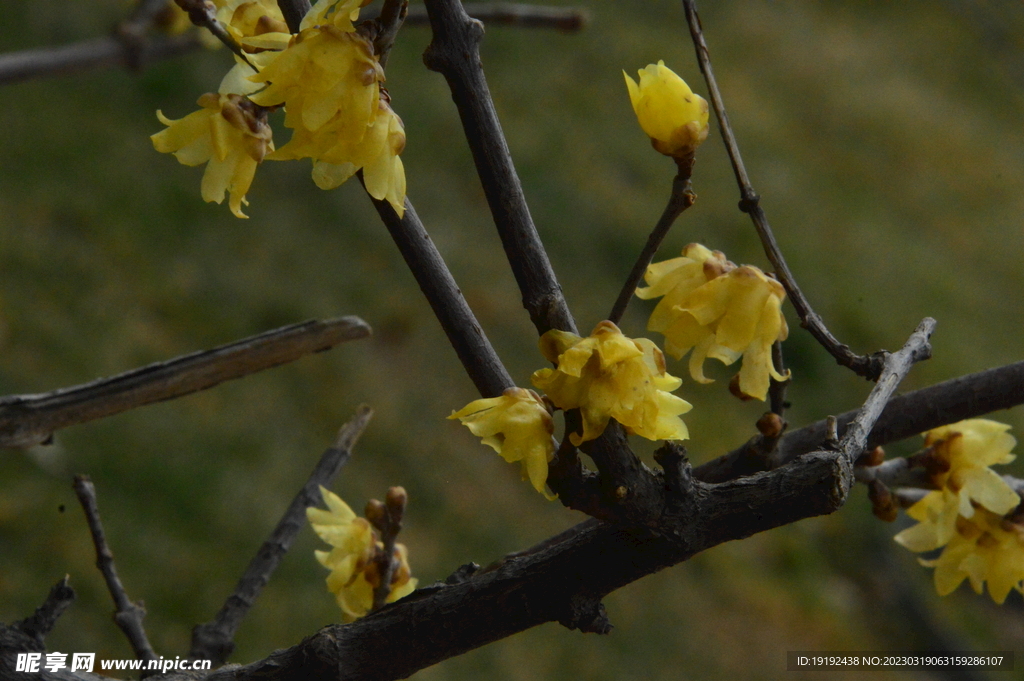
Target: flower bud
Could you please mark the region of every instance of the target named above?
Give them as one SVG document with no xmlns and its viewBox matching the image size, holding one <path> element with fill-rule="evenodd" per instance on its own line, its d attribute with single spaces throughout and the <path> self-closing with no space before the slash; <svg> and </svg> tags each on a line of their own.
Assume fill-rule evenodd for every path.
<svg viewBox="0 0 1024 681">
<path fill-rule="evenodd" d="M 639 84 L 623 71 L 631 101 L 641 127 L 650 138 L 655 149 L 661 153 L 678 159 L 690 156 L 707 137 L 709 112 L 707 101 L 692 92 L 689 86 L 660 60 L 639 71 Z"/>
</svg>

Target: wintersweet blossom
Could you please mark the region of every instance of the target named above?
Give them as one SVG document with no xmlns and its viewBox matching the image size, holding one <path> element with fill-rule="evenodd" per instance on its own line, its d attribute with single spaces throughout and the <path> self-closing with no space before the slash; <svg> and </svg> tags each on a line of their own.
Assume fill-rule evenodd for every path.
<svg viewBox="0 0 1024 681">
<path fill-rule="evenodd" d="M 659 60 L 658 64 L 651 64 L 638 71 L 639 84 L 623 71 L 632 105 L 642 129 L 650 138 L 655 149 L 665 155 L 681 158 L 691 154 L 706 139 L 708 132 L 709 109 L 706 100 L 695 94 L 681 78 Z"/>
<path fill-rule="evenodd" d="M 334 595 L 347 623 L 367 614 L 373 606 L 373 590 L 381 582 L 374 556 L 384 547 L 369 521 L 356 515 L 340 497 L 321 486 L 321 495 L 328 508 L 324 510 L 313 507 L 307 508 L 307 518 L 318 536 L 333 547 L 331 551 L 316 551 L 315 556 L 320 563 L 331 571 L 326 580 L 328 588 Z M 416 588 L 417 580 L 412 578 L 405 546 L 396 542 L 394 558 L 399 562 L 391 581 L 391 590 L 386 602 L 393 602 L 411 593 Z"/>
<path fill-rule="evenodd" d="M 969 519 L 973 517 L 978 506 L 1001 516 L 1015 508 L 1022 501 L 1018 495 L 989 465 L 1010 463 L 1016 458 L 1011 452 L 1017 441 L 1007 432 L 1011 426 L 986 419 L 971 419 L 929 431 L 925 435 L 925 445 L 932 448 L 931 458 L 935 463 L 930 480 L 938 489 L 929 493 L 907 510 L 907 514 L 920 523 L 897 534 L 895 540 L 912 551 L 927 551 L 943 546 L 955 536 L 958 517 Z"/>
<path fill-rule="evenodd" d="M 201 193 L 204 201 L 221 203 L 226 192 L 230 193 L 229 208 L 239 218 L 247 217 L 241 211 L 242 204 L 248 204 L 245 196 L 252 182 L 257 165 L 274 149 L 271 129 L 266 120 L 265 112 L 240 95 L 221 95 L 207 92 L 197 102 L 203 108 L 178 120 L 167 119 L 159 110 L 156 117 L 168 128 L 151 136 L 155 150 L 164 153 L 173 153 L 182 164 L 192 166 L 208 163 L 201 184 Z"/>
<path fill-rule="evenodd" d="M 544 391 L 556 406 L 564 410 L 580 408 L 583 422 L 583 433 L 569 435 L 574 446 L 596 438 L 604 431 L 610 418 L 614 418 L 630 432 L 652 440 L 675 440 L 688 438 L 687 428 L 679 416 L 689 411 L 692 405 L 671 393 L 681 385 L 682 380 L 667 373 L 662 352 L 647 338 L 632 339 L 624 336 L 616 325 L 609 321 L 601 321 L 588 338 L 556 330 L 549 331 L 541 337 L 540 348 L 543 355 L 558 367 L 538 370 L 531 376 L 534 386 Z"/>
<path fill-rule="evenodd" d="M 505 390 L 500 397 L 475 400 L 459 411 L 455 411 L 447 418 L 460 420 L 473 434 L 482 438 L 483 444 L 490 446 L 509 463 L 521 460 L 523 480 L 528 479 L 537 491 L 547 496 L 545 485 L 548 474 L 548 465 L 554 454 L 553 423 L 547 407 L 539 396 L 531 390 L 514 387 Z"/>
<path fill-rule="evenodd" d="M 981 594 L 987 581 L 989 595 L 998 605 L 1004 602 L 1011 589 L 1016 589 L 1024 594 L 1024 527 L 1003 518 L 1000 514 L 979 507 L 971 518 L 958 517 L 955 524 L 955 531 L 937 559 L 920 561 L 924 566 L 935 568 L 934 581 L 938 594 L 943 596 L 953 592 L 966 577 L 976 593 Z"/>
<path fill-rule="evenodd" d="M 636 289 L 636 295 L 643 299 L 662 297 L 649 319 L 648 329 L 664 334 L 666 352 L 678 359 L 691 350 L 689 369 L 692 378 L 701 383 L 712 382 L 703 374 L 703 363 L 708 356 L 729 366 L 742 356 L 743 360 L 738 379 L 738 389 L 743 396 L 765 400 L 771 377 L 781 381 L 788 378 L 777 371 L 771 357 L 771 345 L 788 337 L 788 327 L 780 307 L 786 295 L 781 283 L 749 264 L 738 268 L 719 251 L 712 251 L 699 244 L 689 244 L 680 257 L 653 264 L 648 267 L 645 277 L 648 287 Z"/>
<path fill-rule="evenodd" d="M 384 79 L 383 72 L 373 53 L 371 44 L 362 36 L 327 25 L 305 29 L 291 39 L 291 44 L 258 73 L 250 78 L 253 82 L 268 84 L 266 88 L 250 97 L 261 106 L 285 105 L 285 127 L 315 132 L 333 119 L 333 133 L 354 144 L 362 139 L 378 110 L 379 82 Z"/>
</svg>

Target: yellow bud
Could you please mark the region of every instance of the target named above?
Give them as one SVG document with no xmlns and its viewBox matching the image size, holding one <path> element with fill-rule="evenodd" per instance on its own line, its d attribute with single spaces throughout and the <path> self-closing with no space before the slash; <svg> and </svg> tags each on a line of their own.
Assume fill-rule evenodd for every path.
<svg viewBox="0 0 1024 681">
<path fill-rule="evenodd" d="M 663 154 L 677 158 L 688 156 L 706 139 L 708 132 L 708 104 L 703 98 L 695 94 L 679 76 L 660 61 L 639 71 L 639 84 L 623 71 L 631 101 L 641 127 L 650 138 L 655 149 Z"/>
</svg>

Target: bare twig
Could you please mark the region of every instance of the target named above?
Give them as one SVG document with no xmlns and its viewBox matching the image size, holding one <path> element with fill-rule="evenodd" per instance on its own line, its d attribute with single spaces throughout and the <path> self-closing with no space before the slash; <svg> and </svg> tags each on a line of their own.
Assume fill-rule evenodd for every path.
<svg viewBox="0 0 1024 681">
<path fill-rule="evenodd" d="M 499 122 L 481 65 L 478 47 L 483 35 L 483 25 L 468 16 L 458 0 L 425 0 L 434 37 L 423 56 L 427 67 L 444 75 L 452 92 L 485 194 L 505 251 L 521 293 L 523 304 L 540 334 L 554 328 L 575 333 L 576 327 L 531 216 Z"/>
<path fill-rule="evenodd" d="M 173 0 L 181 9 L 187 13 L 192 23 L 205 28 L 255 72 L 260 71 L 249 60 L 248 56 L 242 48 L 228 32 L 216 17 L 216 7 L 208 0 Z"/>
<path fill-rule="evenodd" d="M 406 18 L 408 11 L 408 0 L 385 0 L 379 16 L 374 22 L 376 30 L 376 34 L 373 40 L 374 52 L 378 57 L 381 67 L 386 67 L 388 57 L 398 33 Z"/>
<path fill-rule="evenodd" d="M 401 530 L 408 497 L 403 487 L 391 487 L 388 491 L 384 504 L 374 499 L 367 505 L 366 517 L 380 533 L 382 546 L 375 554 L 379 583 L 374 586 L 372 610 L 376 610 L 384 606 L 391 593 L 391 586 L 395 573 L 399 566 L 399 561 L 394 557 L 397 536 Z"/>
<path fill-rule="evenodd" d="M 313 320 L 280 328 L 209 350 L 194 353 L 81 385 L 36 395 L 20 395 L 0 398 L 0 447 L 26 447 L 48 441 L 56 430 L 206 389 L 221 383 L 296 360 L 308 354 L 329 349 L 342 342 L 366 337 L 371 333 L 368 325 L 358 317 L 348 316 L 325 321 Z"/>
<path fill-rule="evenodd" d="M 429 303 L 467 373 L 483 397 L 498 397 L 506 388 L 513 387 L 514 383 L 488 339 L 409 200 L 406 199 L 404 216 L 400 219 L 388 201 L 370 198 Z"/>
<path fill-rule="evenodd" d="M 278 5 L 291 32 L 298 33 L 302 19 L 309 10 L 311 6 L 309 0 L 278 0 Z"/>
<path fill-rule="evenodd" d="M 329 486 L 351 456 L 352 450 L 374 413 L 368 406 L 361 406 L 351 420 L 341 428 L 333 444 L 325 450 L 307 481 L 286 510 L 270 535 L 250 562 L 235 589 L 212 621 L 197 625 L 193 630 L 190 657 L 194 659 L 210 659 L 216 667 L 228 659 L 234 648 L 233 638 L 240 624 L 283 557 L 287 552 L 300 529 L 305 526 L 305 508 L 317 505 L 320 499 L 319 486 Z"/>
<path fill-rule="evenodd" d="M 679 216 L 694 203 L 696 196 L 693 192 L 690 181 L 694 159 L 692 155 L 687 159 L 679 162 L 679 171 L 673 181 L 671 193 L 668 203 L 636 261 L 613 306 L 608 318 L 613 323 L 618 324 L 647 269 L 672 225 Z"/>
<path fill-rule="evenodd" d="M 41 645 L 45 637 L 52 629 L 61 615 L 75 600 L 76 594 L 69 584 L 69 577 L 65 576 L 52 587 L 42 605 L 29 617 L 12 625 L 26 635 L 34 639 Z"/>
<path fill-rule="evenodd" d="M 902 349 L 896 353 L 886 354 L 880 374 L 866 401 L 857 415 L 847 426 L 839 446 L 851 464 L 857 459 L 866 448 L 871 431 L 895 390 L 914 364 L 931 356 L 931 349 L 929 339 L 934 330 L 936 323 L 933 318 L 924 318 Z"/>
<path fill-rule="evenodd" d="M 752 187 L 724 106 L 723 100 L 711 66 L 708 49 L 702 31 L 694 0 L 682 0 L 701 71 L 707 81 L 709 96 L 718 120 L 728 154 L 734 170 L 741 194 L 740 209 L 750 215 L 768 258 L 791 300 L 804 328 L 842 365 L 870 380 L 876 380 L 882 367 L 883 355 L 860 356 L 852 352 L 848 346 L 839 342 L 826 327 L 798 286 L 776 241 L 763 209 L 759 206 L 759 197 Z"/>
<path fill-rule="evenodd" d="M 138 0 L 132 14 L 115 28 L 115 35 L 123 44 L 125 48 L 126 61 L 131 69 L 136 70 L 140 68 L 142 52 L 148 41 L 147 34 L 160 14 L 167 6 L 166 0 Z"/>
<path fill-rule="evenodd" d="M 32 49 L 0 55 L 0 84 L 12 83 L 40 77 L 67 75 L 95 69 L 117 66 L 135 66 L 184 54 L 198 48 L 200 44 L 195 35 L 156 38 L 148 42 L 136 52 L 122 40 L 114 37 L 104 37 L 59 47 Z"/>
<path fill-rule="evenodd" d="M 158 659 L 145 634 L 142 622 L 146 612 L 142 605 L 130 601 L 118 577 L 112 553 L 106 541 L 104 530 L 100 519 L 94 486 L 87 475 L 78 475 L 74 480 L 74 489 L 83 508 L 94 544 L 97 556 L 96 564 L 103 576 L 116 607 L 114 621 L 125 634 L 134 652 L 137 659 L 148 661 Z"/>
<path fill-rule="evenodd" d="M 526 28 L 551 28 L 566 32 L 575 32 L 583 29 L 589 21 L 589 13 L 584 9 L 578 8 L 498 2 L 480 3 L 463 3 L 464 9 L 469 16 L 482 22 L 489 26 L 508 26 Z M 429 18 L 424 6 L 417 5 L 410 8 L 406 22 L 410 25 L 420 26 L 429 24 Z"/>
</svg>

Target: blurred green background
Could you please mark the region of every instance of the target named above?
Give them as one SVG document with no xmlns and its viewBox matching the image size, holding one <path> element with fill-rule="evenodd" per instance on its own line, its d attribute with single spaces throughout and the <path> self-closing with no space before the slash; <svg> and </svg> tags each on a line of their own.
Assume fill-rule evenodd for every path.
<svg viewBox="0 0 1024 681">
<path fill-rule="evenodd" d="M 358 184 L 323 193 L 311 183 L 307 162 L 265 163 L 256 175 L 246 222 L 199 198 L 200 171 L 152 150 L 156 108 L 177 119 L 217 85 L 231 57 L 220 50 L 198 52 L 134 72 L 110 70 L 3 86 L 0 113 L 0 394 L 43 393 L 302 320 L 356 314 L 369 321 L 376 335 L 203 393 L 58 432 L 54 446 L 0 452 L 0 622 L 27 617 L 66 572 L 79 597 L 48 639 L 49 649 L 131 658 L 112 611 L 70 483 L 73 473 L 91 474 L 121 577 L 131 597 L 146 601 L 148 634 L 159 655 L 185 654 L 192 625 L 212 617 L 336 430 L 365 401 L 377 415 L 333 488 L 356 508 L 397 483 L 412 499 L 403 538 L 421 584 L 443 578 L 465 561 L 487 563 L 582 520 L 582 515 L 545 501 L 507 464 L 446 416 L 477 396 Z M 800 284 L 836 335 L 860 352 L 897 348 L 925 314 L 939 319 L 933 359 L 912 371 L 906 389 L 1021 359 L 1024 279 L 1024 8 L 1016 1 L 799 2 L 719 0 L 700 8 L 715 67 L 754 184 Z M 1002 608 L 964 586 L 946 599 L 934 595 L 930 572 L 890 539 L 900 526 L 875 521 L 860 487 L 841 512 L 721 546 L 613 594 L 605 601 L 615 629 L 610 636 L 581 635 L 551 623 L 422 671 L 415 679 L 800 679 L 784 669 L 786 650 L 1024 650 L 1022 597 L 1014 592 Z M 661 58 L 703 93 L 679 2 L 578 1 L 593 20 L 580 34 L 506 28 L 489 29 L 482 53 L 490 84 L 537 225 L 582 330 L 603 318 L 667 197 L 674 166 L 652 150 L 633 117 L 622 76 Z M 514 378 L 523 386 L 543 361 L 500 249 L 445 82 L 421 64 L 429 30 L 407 28 L 390 59 L 387 84 L 409 134 L 405 160 L 411 199 Z M 340 619 L 312 552 L 319 542 L 305 530 L 239 631 L 235 661 L 250 662 Z M 670 233 L 659 258 L 673 257 L 691 240 L 724 250 L 733 261 L 767 266 L 748 219 L 736 210 L 738 194 L 714 123 L 693 175 L 699 200 Z M 7 0 L 0 15 L 0 52 L 89 39 L 107 32 L 130 8 L 124 1 Z M 790 421 L 796 425 L 856 407 L 870 386 L 837 366 L 791 318 L 786 355 L 794 375 Z M 714 385 L 684 384 L 693 460 L 702 462 L 747 440 L 764 405 L 739 403 L 726 393 L 729 370 L 707 363 Z M 628 335 L 641 336 L 652 303 L 635 300 L 622 325 Z M 998 415 L 1021 437 L 1024 416 L 1019 409 Z M 925 679 L 921 673 L 879 673 L 876 679 Z M 917 441 L 889 447 L 891 455 L 912 452 Z"/>
</svg>

